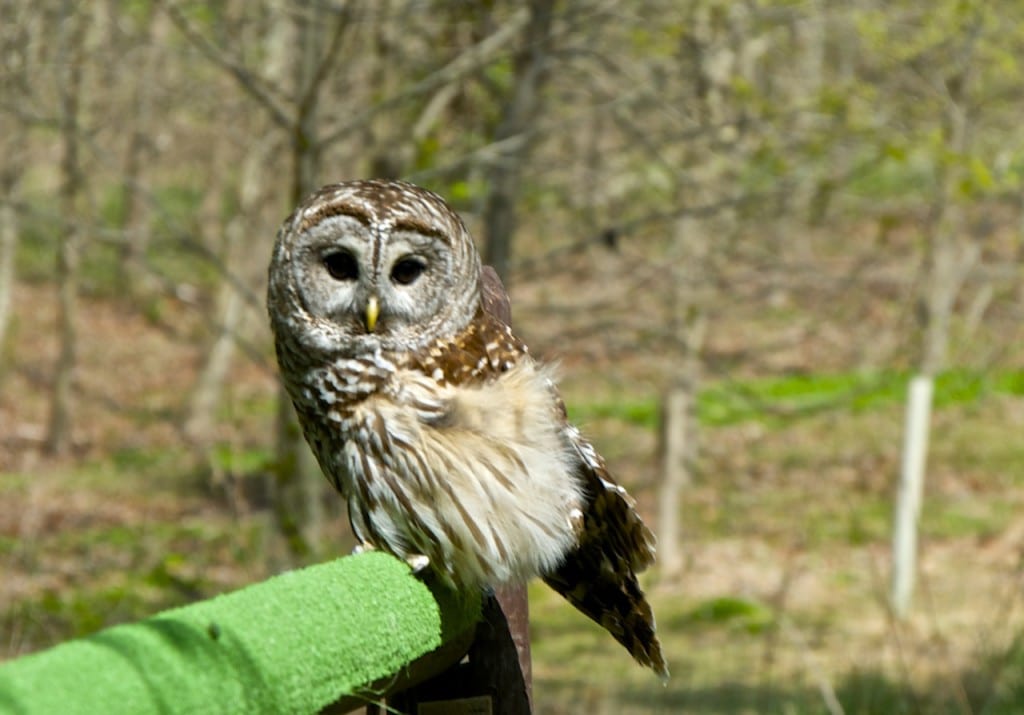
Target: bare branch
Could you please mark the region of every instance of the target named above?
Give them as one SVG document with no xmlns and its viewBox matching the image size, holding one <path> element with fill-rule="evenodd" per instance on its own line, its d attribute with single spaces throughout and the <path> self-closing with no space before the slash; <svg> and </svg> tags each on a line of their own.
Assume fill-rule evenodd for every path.
<svg viewBox="0 0 1024 715">
<path fill-rule="evenodd" d="M 350 26 L 352 15 L 352 4 L 346 4 L 338 14 L 328 49 L 320 59 L 314 73 L 299 102 L 300 116 L 304 115 L 308 109 L 315 104 L 317 97 L 320 93 L 320 88 L 333 65 L 342 47 L 346 29 Z"/>
<path fill-rule="evenodd" d="M 273 123 L 288 130 L 292 124 L 287 114 L 277 103 L 264 87 L 265 83 L 253 73 L 231 58 L 210 42 L 200 33 L 195 30 L 173 2 L 169 0 L 163 0 L 162 4 L 171 20 L 187 39 L 209 60 L 230 74 L 244 91 L 267 111 Z"/>
<path fill-rule="evenodd" d="M 378 114 L 391 109 L 412 98 L 432 92 L 444 85 L 458 81 L 495 59 L 510 41 L 514 40 L 529 18 L 529 12 L 524 7 L 514 13 L 505 24 L 491 35 L 466 50 L 446 65 L 421 80 L 410 85 L 394 95 L 363 111 L 355 114 L 352 118 L 327 133 L 318 143 L 321 150 L 329 146 L 354 131 L 364 126 Z"/>
</svg>

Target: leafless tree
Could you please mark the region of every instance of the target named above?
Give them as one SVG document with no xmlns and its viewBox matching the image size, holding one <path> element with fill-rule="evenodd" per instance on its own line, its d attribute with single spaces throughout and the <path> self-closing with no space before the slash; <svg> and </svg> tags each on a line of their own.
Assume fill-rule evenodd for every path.
<svg viewBox="0 0 1024 715">
<path fill-rule="evenodd" d="M 150 242 L 151 224 L 142 179 L 144 168 L 154 154 L 157 130 L 156 115 L 156 95 L 160 74 L 167 60 L 167 40 L 169 24 L 166 14 L 153 7 L 143 14 L 141 32 L 136 53 L 140 56 L 135 71 L 125 74 L 130 77 L 129 124 L 121 178 L 120 230 L 122 235 L 120 243 L 119 277 L 122 295 L 129 296 L 151 293 L 154 289 L 152 277 L 146 270 L 146 252 Z"/>
<path fill-rule="evenodd" d="M 60 106 L 59 120 L 62 140 L 62 179 L 61 198 L 62 224 L 57 256 L 58 330 L 60 348 L 55 373 L 46 443 L 47 451 L 53 454 L 64 454 L 71 448 L 72 426 L 73 372 L 76 365 L 78 272 L 82 237 L 80 224 L 83 178 L 80 156 L 81 104 L 84 68 L 86 64 L 85 42 L 89 13 L 83 8 L 75 9 L 71 2 L 64 2 L 57 37 L 56 71 Z"/>
<path fill-rule="evenodd" d="M 504 148 L 487 171 L 489 186 L 483 209 L 483 219 L 485 242 L 484 261 L 495 269 L 504 280 L 508 279 L 513 237 L 516 230 L 516 205 L 519 195 L 523 165 L 528 161 L 530 147 L 538 124 L 543 90 L 552 60 L 552 23 L 557 4 L 546 0 L 532 0 L 529 4 L 529 21 L 524 30 L 521 45 L 514 60 L 514 80 L 509 95 L 502 104 L 501 117 L 494 134 L 494 143 Z"/>
</svg>

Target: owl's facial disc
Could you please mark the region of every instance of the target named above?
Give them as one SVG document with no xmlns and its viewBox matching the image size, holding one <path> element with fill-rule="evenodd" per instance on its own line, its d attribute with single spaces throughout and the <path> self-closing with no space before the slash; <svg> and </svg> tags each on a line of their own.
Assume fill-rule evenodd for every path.
<svg viewBox="0 0 1024 715">
<path fill-rule="evenodd" d="M 293 275 L 304 308 L 311 319 L 338 336 L 338 346 L 347 353 L 358 354 L 380 350 L 402 350 L 416 347 L 437 338 L 453 335 L 472 318 L 478 293 L 478 271 L 475 262 L 468 272 L 457 269 L 455 256 L 446 238 L 398 225 L 383 223 L 368 224 L 363 218 L 342 214 L 327 217 L 306 230 L 294 257 Z"/>
</svg>

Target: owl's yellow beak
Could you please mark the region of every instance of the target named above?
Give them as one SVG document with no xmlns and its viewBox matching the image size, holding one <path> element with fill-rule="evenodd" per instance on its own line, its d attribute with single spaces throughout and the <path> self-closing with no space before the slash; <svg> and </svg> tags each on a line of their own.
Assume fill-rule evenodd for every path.
<svg viewBox="0 0 1024 715">
<path fill-rule="evenodd" d="M 378 300 L 375 296 L 371 296 L 368 300 L 366 308 L 366 327 L 369 332 L 373 332 L 375 329 L 379 314 L 379 305 Z"/>
</svg>

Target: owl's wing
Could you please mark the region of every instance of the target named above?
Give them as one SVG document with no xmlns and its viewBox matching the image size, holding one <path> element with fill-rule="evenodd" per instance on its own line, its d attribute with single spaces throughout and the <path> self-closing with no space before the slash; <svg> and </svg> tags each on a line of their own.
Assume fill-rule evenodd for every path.
<svg viewBox="0 0 1024 715">
<path fill-rule="evenodd" d="M 482 307 L 484 312 L 494 317 L 507 326 L 511 326 L 511 309 L 509 297 L 497 272 L 490 265 L 484 265 L 481 270 L 480 282 Z"/>
<path fill-rule="evenodd" d="M 567 419 L 564 404 L 552 385 L 552 390 L 564 424 L 563 434 L 579 458 L 576 472 L 584 490 L 583 518 L 577 546 L 553 572 L 542 575 L 545 582 L 569 601 L 575 607 L 607 630 L 626 647 L 639 663 L 652 668 L 664 679 L 669 673 L 655 631 L 654 615 L 639 585 L 636 574 L 653 563 L 655 552 L 653 535 L 641 520 L 631 496 L 612 479 L 601 457 L 594 448 Z M 482 309 L 505 325 L 510 325 L 510 302 L 501 280 L 491 267 L 484 266 L 481 273 Z"/>
</svg>

